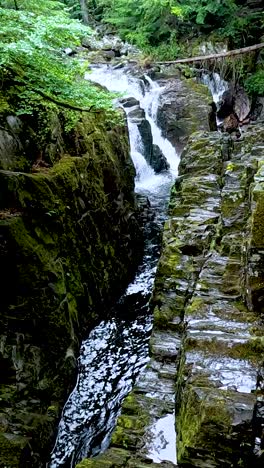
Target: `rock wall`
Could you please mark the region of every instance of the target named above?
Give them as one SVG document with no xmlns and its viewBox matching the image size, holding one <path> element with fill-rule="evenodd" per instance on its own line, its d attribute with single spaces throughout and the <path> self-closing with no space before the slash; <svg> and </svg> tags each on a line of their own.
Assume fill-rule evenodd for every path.
<svg viewBox="0 0 264 468">
<path fill-rule="evenodd" d="M 45 465 L 45 460 L 51 447 L 51 437 L 57 424 L 60 408 L 74 382 L 79 341 L 98 320 L 105 317 L 107 308 L 121 293 L 132 275 L 142 248 L 141 232 L 137 217 L 137 210 L 134 198 L 134 167 L 129 155 L 128 135 L 125 123 L 116 124 L 109 122 L 103 114 L 86 114 L 71 132 L 65 132 L 63 116 L 54 114 L 52 122 L 47 116 L 46 126 L 40 134 L 36 129 L 36 120 L 22 121 L 16 117 L 2 119 L 0 185 L 0 256 L 1 268 L 0 367 L 0 465 L 8 467 L 40 467 Z"/>
<path fill-rule="evenodd" d="M 261 319 L 263 276 L 262 250 L 264 241 L 261 225 L 261 169 L 264 157 L 263 148 L 264 133 L 261 125 L 249 126 L 241 141 L 234 141 L 225 135 L 201 133 L 193 135 L 182 155 L 179 176 L 172 193 L 170 212 L 170 218 L 165 227 L 162 256 L 159 265 L 154 299 L 156 327 L 171 330 L 175 339 L 181 339 L 180 352 L 177 357 L 178 367 L 176 378 L 176 408 L 177 450 L 179 466 L 198 467 L 261 466 L 259 446 L 261 437 L 261 409 L 263 396 L 263 323 Z M 178 331 L 172 331 L 179 324 Z"/>
<path fill-rule="evenodd" d="M 209 104 L 213 101 L 207 87 L 197 83 L 195 79 L 187 79 L 174 77 L 158 81 L 160 85 L 165 87 L 161 95 L 157 115 L 157 122 L 162 131 L 163 136 L 167 138 L 177 148 L 181 150 L 186 143 L 190 134 L 198 130 L 210 130 L 209 123 L 209 117 L 210 109 Z"/>
</svg>

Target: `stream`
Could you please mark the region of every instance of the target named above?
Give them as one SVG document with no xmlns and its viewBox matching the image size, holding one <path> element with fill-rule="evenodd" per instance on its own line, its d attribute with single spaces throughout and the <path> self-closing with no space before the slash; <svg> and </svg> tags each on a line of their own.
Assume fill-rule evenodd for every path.
<svg viewBox="0 0 264 468">
<path fill-rule="evenodd" d="M 128 120 L 131 154 L 136 169 L 135 192 L 147 197 L 150 203 L 150 218 L 145 227 L 145 247 L 143 259 L 134 280 L 129 286 L 113 311 L 111 320 L 101 322 L 82 343 L 78 360 L 78 380 L 64 407 L 59 425 L 57 438 L 48 468 L 67 467 L 74 467 L 82 458 L 94 456 L 107 449 L 124 398 L 131 390 L 148 360 L 148 343 L 152 327 L 152 317 L 148 310 L 148 305 L 152 290 L 160 251 L 161 235 L 171 186 L 177 173 L 179 158 L 170 142 L 162 137 L 161 132 L 156 123 L 156 116 L 159 98 L 162 88 L 147 77 L 144 81 L 126 73 L 122 70 L 115 70 L 106 66 L 93 69 L 92 73 L 87 74 L 86 78 L 105 86 L 111 91 L 121 92 L 123 96 L 135 97 L 145 111 L 152 130 L 153 143 L 159 146 L 170 165 L 170 170 L 156 175 L 142 155 L 142 140 L 136 124 Z"/>
<path fill-rule="evenodd" d="M 149 199 L 151 216 L 145 227 L 145 247 L 143 259 L 134 280 L 129 286 L 113 311 L 111 320 L 101 322 L 82 343 L 78 360 L 78 380 L 64 407 L 58 429 L 58 434 L 48 467 L 53 468 L 63 467 L 71 468 L 84 458 L 96 456 L 108 448 L 117 418 L 120 413 L 123 399 L 131 390 L 148 360 L 148 343 L 152 327 L 152 319 L 148 305 L 154 283 L 156 269 L 160 251 L 161 235 L 172 184 L 177 174 L 179 158 L 170 142 L 163 137 L 156 123 L 158 104 L 163 88 L 146 76 L 142 79 L 133 76 L 129 70 L 114 69 L 106 65 L 94 67 L 91 73 L 85 74 L 87 79 L 105 86 L 111 91 L 117 91 L 125 97 L 134 97 L 139 101 L 151 126 L 153 141 L 162 151 L 170 165 L 170 169 L 159 174 L 155 174 L 142 155 L 143 149 L 141 137 L 136 124 L 128 117 L 128 123 L 131 154 L 136 169 L 135 192 Z M 218 89 L 222 82 L 215 84 L 216 79 L 203 79 L 210 89 L 215 100 L 219 99 Z"/>
</svg>

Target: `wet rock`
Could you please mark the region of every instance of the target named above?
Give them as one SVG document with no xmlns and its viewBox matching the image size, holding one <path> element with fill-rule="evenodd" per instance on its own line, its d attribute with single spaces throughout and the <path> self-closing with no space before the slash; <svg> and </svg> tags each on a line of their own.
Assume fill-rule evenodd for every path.
<svg viewBox="0 0 264 468">
<path fill-rule="evenodd" d="M 219 119 L 223 119 L 227 117 L 233 112 L 235 99 L 234 96 L 234 91 L 230 89 L 229 89 L 225 91 L 224 92 L 221 99 L 221 100 L 218 104 L 218 109 L 217 116 Z"/>
<path fill-rule="evenodd" d="M 142 154 L 146 160 L 146 161 L 150 163 L 152 159 L 153 149 L 153 141 L 151 127 L 148 121 L 145 116 L 145 111 L 139 107 L 134 107 L 128 111 L 127 115 L 131 122 L 137 125 L 138 130 L 141 137 L 142 148 L 141 150 Z"/>
<path fill-rule="evenodd" d="M 124 98 L 119 100 L 119 101 L 125 109 L 126 108 L 135 107 L 135 106 L 139 107 L 140 105 L 139 101 L 136 98 L 132 97 L 127 97 L 129 98 Z"/>
<path fill-rule="evenodd" d="M 157 114 L 157 121 L 159 126 L 162 130 L 163 135 L 171 141 L 176 147 L 181 146 L 186 142 L 189 135 L 193 132 L 199 130 L 209 130 L 209 126 L 208 115 L 210 111 L 209 104 L 211 100 L 208 89 L 203 85 L 198 84 L 192 79 L 185 79 L 171 78 L 166 80 L 161 80 L 160 83 L 165 88 L 161 96 Z"/>
<path fill-rule="evenodd" d="M 160 149 L 159 146 L 155 145 L 153 145 L 153 149 L 150 161 L 149 162 L 149 163 L 156 173 L 160 173 L 161 172 L 169 169 L 169 165 L 166 158 Z"/>
<path fill-rule="evenodd" d="M 138 126 L 139 127 L 142 123 L 142 121 L 145 121 L 145 111 L 141 108 L 138 105 L 137 107 L 132 109 L 133 110 L 129 110 L 127 114 L 129 118 L 130 118 L 132 122 L 137 124 Z M 144 141 L 144 134 L 142 134 L 142 137 Z"/>
<path fill-rule="evenodd" d="M 230 134 L 234 133 L 232 132 L 237 132 L 237 131 L 239 127 L 239 121 L 235 114 L 231 113 L 229 116 L 225 117 L 224 121 L 223 122 L 222 129 L 226 132 Z M 239 135 L 239 130 L 238 133 Z"/>
<path fill-rule="evenodd" d="M 150 205 L 148 198 L 142 195 L 136 194 L 136 197 L 139 214 L 138 217 L 140 220 L 140 224 L 143 226 L 149 221 L 153 218 L 153 213 L 151 212 Z"/>
<path fill-rule="evenodd" d="M 231 88 L 225 91 L 222 96 L 220 103 L 218 104 L 219 108 L 217 112 L 218 119 L 223 119 L 227 118 L 231 115 L 235 115 L 236 119 L 240 122 L 243 122 L 248 116 L 250 112 L 251 108 L 251 101 L 245 91 L 241 86 L 237 86 L 235 89 Z"/>
<path fill-rule="evenodd" d="M 107 58 L 105 59 L 110 60 L 114 58 L 115 56 L 115 52 L 112 50 L 104 50 L 102 54 L 104 58 Z"/>
<path fill-rule="evenodd" d="M 234 106 L 234 112 L 240 122 L 243 122 L 249 114 L 251 109 L 251 101 L 248 96 L 243 87 L 239 86 L 236 89 L 235 95 Z"/>
<path fill-rule="evenodd" d="M 165 225 L 162 256 L 159 263 L 153 300 L 155 306 L 154 323 L 165 330 L 177 330 L 175 337 L 182 336 L 181 356 L 178 365 L 176 401 L 177 450 L 179 464 L 197 467 L 218 467 L 242 464 L 255 466 L 253 438 L 259 422 L 253 429 L 252 422 L 256 409 L 257 398 L 254 393 L 259 377 L 258 369 L 262 362 L 263 348 L 261 343 L 264 330 L 258 319 L 258 314 L 262 309 L 264 300 L 260 286 L 263 282 L 263 263 L 262 254 L 263 244 L 261 224 L 262 186 L 261 169 L 257 172 L 252 196 L 249 191 L 257 162 L 264 159 L 264 136 L 262 126 L 252 127 L 244 137 L 245 141 L 235 143 L 218 134 L 197 134 L 191 137 L 182 155 L 179 171 L 180 175 L 175 185 L 170 204 L 170 218 Z M 249 224 L 251 230 L 245 237 L 244 232 Z M 247 296 L 247 307 L 244 302 Z"/>
<path fill-rule="evenodd" d="M 263 97 L 259 97 L 255 100 L 257 101 L 254 103 L 252 111 L 250 115 L 250 119 L 253 120 L 264 120 L 264 99 Z"/>
<path fill-rule="evenodd" d="M 217 108 L 215 103 L 213 101 L 210 105 L 211 109 L 208 115 L 209 125 L 210 132 L 211 131 L 217 131 L 217 127 L 216 114 Z"/>
</svg>

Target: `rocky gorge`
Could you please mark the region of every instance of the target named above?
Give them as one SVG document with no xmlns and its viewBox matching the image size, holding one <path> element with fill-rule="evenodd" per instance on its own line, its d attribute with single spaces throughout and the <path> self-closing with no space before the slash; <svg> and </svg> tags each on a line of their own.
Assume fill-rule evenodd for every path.
<svg viewBox="0 0 264 468">
<path fill-rule="evenodd" d="M 263 241 L 261 231 L 262 196 L 263 122 L 255 123 L 245 128 L 241 139 L 237 140 L 225 133 L 209 132 L 207 107 L 194 107 L 201 110 L 197 126 L 188 114 L 188 105 L 184 99 L 180 111 L 183 119 L 193 123 L 193 128 L 176 119 L 171 137 L 173 143 L 181 144 L 178 128 L 184 127 L 188 141 L 181 155 L 179 173 L 171 193 L 168 219 L 165 223 L 161 253 L 150 306 L 154 313 L 154 323 L 150 343 L 150 360 L 133 390 L 125 400 L 112 437 L 110 448 L 100 456 L 79 463 L 80 467 L 104 467 L 183 466 L 194 467 L 263 466 L 263 335 L 262 302 L 263 278 L 262 255 Z M 166 97 L 166 88 L 160 99 L 161 107 L 157 115 L 162 112 L 162 102 L 171 107 L 171 116 L 174 112 L 173 101 L 178 99 L 176 92 L 171 100 Z M 206 95 L 205 89 L 197 87 L 187 97 L 197 101 Z M 180 89 L 176 79 L 175 88 Z M 170 81 L 167 90 L 171 93 Z"/>
<path fill-rule="evenodd" d="M 69 137 L 63 130 L 63 116 L 53 115 L 45 141 L 39 145 L 34 124 L 4 113 L 1 131 L 1 214 L 0 218 L 1 262 L 4 266 L 1 323 L 1 366 L 5 370 L 1 384 L 1 410 L 0 461 L 5 467 L 44 466 L 113 467 L 178 466 L 201 467 L 262 466 L 263 460 L 263 261 L 263 121 L 246 126 L 240 139 L 211 130 L 209 117 L 212 98 L 207 88 L 196 80 L 179 75 L 152 80 L 148 74 L 141 76 L 128 68 L 97 65 L 87 77 L 111 90 L 125 93 L 118 103 L 126 112 L 127 124 L 120 109 L 120 123 L 110 122 L 101 114 L 84 116 Z M 56 442 L 54 432 L 63 404 L 77 381 L 62 411 Z M 142 218 L 145 223 L 145 249 L 143 253 Z M 150 332 L 150 360 L 146 365 Z M 50 460 L 48 454 L 55 440 Z M 168 200 L 170 213 L 165 214 Z M 77 358 L 82 338 L 81 355 Z M 131 280 L 125 294 L 118 300 Z"/>
</svg>

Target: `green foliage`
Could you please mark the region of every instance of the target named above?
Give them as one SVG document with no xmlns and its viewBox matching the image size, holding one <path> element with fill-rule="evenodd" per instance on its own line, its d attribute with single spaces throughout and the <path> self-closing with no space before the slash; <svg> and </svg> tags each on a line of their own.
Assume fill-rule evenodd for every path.
<svg viewBox="0 0 264 468">
<path fill-rule="evenodd" d="M 68 10 L 72 18 L 81 20 L 82 19 L 82 15 L 81 11 L 80 2 L 76 0 L 64 0 L 65 5 L 68 7 Z"/>
<path fill-rule="evenodd" d="M 82 37 L 91 33 L 91 30 L 76 20 L 70 19 L 68 11 L 61 2 L 50 0 L 18 0 L 19 10 L 17 11 L 12 8 L 13 2 L 0 0 L 0 20 L 1 24 L 0 37 L 0 73 L 10 99 L 13 103 L 17 114 L 32 114 L 44 104 L 52 109 L 57 105 L 54 100 L 83 108 L 91 108 L 106 111 L 110 114 L 114 114 L 112 107 L 112 95 L 83 79 L 84 73 L 87 68 L 87 63 L 82 63 L 78 60 L 70 58 L 64 53 L 63 48 L 68 47 L 74 47 L 79 44 Z M 68 123 L 76 121 L 71 112 Z"/>
<path fill-rule="evenodd" d="M 264 70 L 262 69 L 253 74 L 246 80 L 245 84 L 247 91 L 251 94 L 257 94 L 263 96 L 264 96 Z"/>
<path fill-rule="evenodd" d="M 181 1 L 171 2 L 172 6 L 171 10 L 175 15 L 180 17 L 183 21 L 185 19 L 194 20 L 198 24 L 203 25 L 208 21 L 213 19 L 213 24 L 217 23 L 218 25 L 224 21 L 228 18 L 230 14 L 235 14 L 237 7 L 234 0 L 224 0 L 220 1 L 212 0 L 185 0 Z"/>
<path fill-rule="evenodd" d="M 143 48 L 147 46 L 155 46 L 162 42 L 166 42 L 171 37 L 171 31 L 168 18 L 171 17 L 170 0 L 138 0 L 136 3 L 135 0 L 117 0 L 113 1 L 109 0 L 99 0 L 98 4 L 104 8 L 103 19 L 116 27 L 121 37 L 130 41 Z"/>
<path fill-rule="evenodd" d="M 261 35 L 261 29 L 263 25 L 263 12 L 253 10 L 244 3 L 238 0 L 104 0 L 86 0 L 90 13 L 94 12 L 95 17 L 112 25 L 121 37 L 137 45 L 145 52 L 161 59 L 174 59 L 183 55 L 188 55 L 188 43 L 195 38 L 202 38 L 211 34 L 219 40 L 227 39 L 231 47 L 240 47 L 257 42 Z"/>
</svg>

